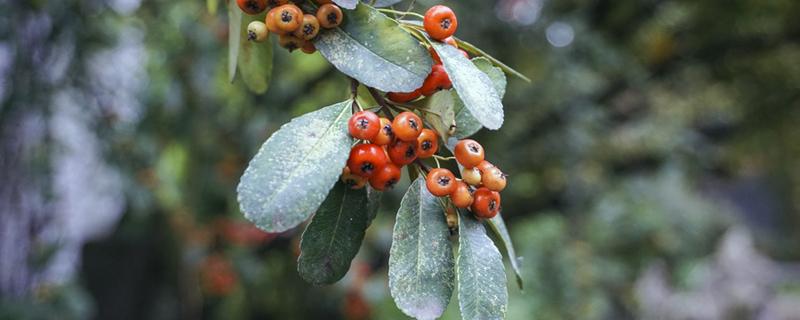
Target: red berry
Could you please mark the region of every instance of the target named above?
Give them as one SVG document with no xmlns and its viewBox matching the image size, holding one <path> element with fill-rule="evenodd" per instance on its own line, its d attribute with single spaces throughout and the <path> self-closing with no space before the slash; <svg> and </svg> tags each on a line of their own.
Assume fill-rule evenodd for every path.
<svg viewBox="0 0 800 320">
<path fill-rule="evenodd" d="M 489 219 L 495 217 L 500 210 L 501 199 L 498 192 L 492 191 L 485 187 L 481 187 L 476 190 L 473 195 L 474 199 L 473 203 L 471 207 L 474 214 L 479 218 Z"/>
<path fill-rule="evenodd" d="M 350 119 L 348 123 L 349 134 L 356 139 L 371 140 L 380 132 L 380 118 L 373 112 L 364 110 L 355 113 Z"/>
<path fill-rule="evenodd" d="M 425 80 L 421 88 L 420 89 L 423 95 L 429 96 L 435 93 L 440 90 L 444 89 L 448 89 L 452 87 L 452 83 L 449 77 L 444 68 L 442 64 L 434 64 L 431 72 Z"/>
<path fill-rule="evenodd" d="M 435 196 L 440 197 L 450 195 L 457 188 L 455 177 L 450 170 L 442 168 L 431 169 L 427 175 L 426 180 L 426 186 L 429 192 Z"/>
<path fill-rule="evenodd" d="M 324 28 L 330 29 L 339 26 L 342 22 L 343 18 L 343 14 L 341 10 L 337 5 L 329 3 L 321 5 L 317 11 L 316 16 L 318 20 L 320 25 Z"/>
<path fill-rule="evenodd" d="M 399 103 L 406 103 L 414 100 L 420 97 L 421 93 L 420 89 L 410 92 L 406 93 L 392 92 L 389 93 L 385 96 L 390 100 Z"/>
<path fill-rule="evenodd" d="M 237 0 L 237 4 L 242 11 L 250 15 L 255 15 L 259 14 L 264 11 L 267 7 L 267 0 Z"/>
<path fill-rule="evenodd" d="M 459 140 L 454 149 L 454 152 L 457 162 L 466 168 L 470 168 L 474 167 L 479 164 L 484 160 L 484 149 L 477 141 L 470 139 Z"/>
<path fill-rule="evenodd" d="M 463 181 L 470 185 L 476 186 L 480 184 L 482 179 L 481 172 L 477 166 L 472 168 L 463 168 L 461 172 L 461 177 Z"/>
<path fill-rule="evenodd" d="M 434 39 L 439 40 L 443 40 L 453 35 L 456 31 L 458 24 L 455 13 L 449 7 L 441 5 L 436 5 L 427 10 L 423 20 L 423 25 L 427 33 Z"/>
<path fill-rule="evenodd" d="M 419 136 L 423 128 L 423 123 L 419 116 L 411 112 L 406 111 L 401 113 L 396 116 L 392 123 L 392 128 L 397 139 L 410 142 L 412 141 L 416 142 L 417 137 Z"/>
<path fill-rule="evenodd" d="M 454 205 L 458 208 L 467 208 L 471 206 L 474 200 L 472 192 L 468 186 L 464 181 L 456 181 L 456 187 L 452 194 L 449 195 Z"/>
<path fill-rule="evenodd" d="M 396 183 L 400 180 L 401 176 L 401 172 L 400 168 L 396 165 L 392 163 L 388 163 L 373 175 L 369 180 L 370 185 L 375 189 L 379 191 L 382 191 L 393 188 Z"/>
<path fill-rule="evenodd" d="M 421 133 L 417 139 L 417 152 L 419 158 L 428 158 L 435 154 L 438 150 L 438 134 L 434 131 L 430 129 L 423 129 Z"/>
<path fill-rule="evenodd" d="M 482 160 L 479 164 L 475 166 L 481 173 L 481 175 L 488 170 L 494 167 L 494 165 L 488 161 L 486 160 Z"/>
<path fill-rule="evenodd" d="M 371 140 L 375 144 L 384 146 L 390 144 L 394 139 L 394 135 L 391 123 L 391 121 L 386 118 L 380 118 L 380 129 L 377 135 Z"/>
<path fill-rule="evenodd" d="M 501 192 L 506 186 L 507 181 L 505 176 L 501 170 L 496 167 L 492 167 L 483 171 L 482 178 L 481 183 L 482 181 L 483 186 L 493 191 Z"/>
<path fill-rule="evenodd" d="M 302 22 L 303 18 L 303 14 L 300 8 L 293 4 L 285 4 L 274 9 L 278 9 L 274 14 L 273 18 L 275 25 L 279 29 L 283 31 L 288 33 L 293 32 L 299 28 Z"/>
<path fill-rule="evenodd" d="M 352 148 L 348 160 L 347 165 L 352 173 L 360 176 L 369 178 L 370 177 L 387 163 L 387 159 L 383 150 L 380 146 L 373 144 L 361 144 Z"/>
<path fill-rule="evenodd" d="M 398 166 L 402 166 L 407 165 L 411 163 L 417 159 L 417 155 L 416 142 L 397 141 L 389 147 L 387 151 L 391 162 Z"/>
</svg>

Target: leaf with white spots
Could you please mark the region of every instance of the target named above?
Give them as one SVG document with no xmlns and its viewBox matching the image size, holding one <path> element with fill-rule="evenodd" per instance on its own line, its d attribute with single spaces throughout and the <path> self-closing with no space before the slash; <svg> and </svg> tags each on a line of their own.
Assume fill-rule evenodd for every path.
<svg viewBox="0 0 800 320">
<path fill-rule="evenodd" d="M 418 319 L 433 319 L 441 316 L 448 304 L 454 288 L 454 258 L 447 225 L 440 201 L 427 191 L 423 178 L 418 178 L 411 185 L 402 200 L 397 214 L 389 260 L 389 290 L 396 304 L 405 314 Z"/>
<path fill-rule="evenodd" d="M 458 286 L 458 297 L 461 314 L 464 319 L 504 319 L 507 309 L 508 296 L 507 291 L 506 276 L 501 254 L 486 233 L 485 227 L 468 212 L 460 210 L 459 223 L 459 247 L 456 265 L 456 270 Z"/>
<path fill-rule="evenodd" d="M 351 114 L 351 105 L 352 101 L 348 100 L 305 114 L 284 125 L 267 140 L 250 162 L 241 179 L 237 189 L 239 205 L 245 217 L 267 232 L 281 232 L 296 226 L 315 212 L 338 179 L 349 155 L 349 150 L 353 140 L 348 134 L 347 123 Z"/>
<path fill-rule="evenodd" d="M 432 62 L 430 55 L 423 45 L 391 19 L 368 5 L 361 4 L 354 10 L 345 12 L 344 22 L 337 28 L 322 31 L 314 42 L 321 55 L 342 72 L 368 86 L 387 92 L 410 92 L 420 87 L 431 70 Z"/>
<path fill-rule="evenodd" d="M 301 253 L 298 259 L 298 272 L 304 280 L 317 285 L 334 283 L 343 277 L 349 269 L 352 260 L 358 252 L 364 237 L 369 221 L 367 187 L 355 191 L 342 182 L 337 182 L 308 225 L 302 236 L 300 247 Z"/>
<path fill-rule="evenodd" d="M 452 93 L 447 90 L 443 90 L 434 94 L 428 99 L 424 109 L 431 112 L 423 112 L 424 118 L 445 141 L 450 135 L 450 129 L 456 122 L 454 107 L 455 102 Z"/>
<path fill-rule="evenodd" d="M 457 93 L 453 92 L 453 96 L 455 100 L 454 107 L 457 126 L 454 136 L 460 139 L 468 137 L 476 133 L 483 127 L 479 121 L 473 116 L 468 109 L 464 107 L 464 103 L 459 99 Z M 505 92 L 507 81 L 506 76 L 500 68 L 494 66 L 488 59 L 482 57 L 472 58 L 473 64 L 479 69 L 488 75 L 494 85 L 495 89 L 502 100 Z"/>
<path fill-rule="evenodd" d="M 499 212 L 496 216 L 486 221 L 490 228 L 500 241 L 505 249 L 506 253 L 516 277 L 517 284 L 521 291 L 523 288 L 523 283 L 520 266 L 519 259 L 516 254 L 509 232 L 500 213 Z"/>
<path fill-rule="evenodd" d="M 229 21 L 228 40 L 228 70 L 229 82 L 233 82 L 236 72 L 241 38 L 238 36 L 241 32 L 242 11 L 239 8 L 235 0 L 228 0 L 228 17 Z"/>
<path fill-rule="evenodd" d="M 241 47 L 239 51 L 238 66 L 238 71 L 243 81 L 250 90 L 256 93 L 264 93 L 268 88 L 272 73 L 273 59 L 273 47 L 269 41 L 262 42 L 248 41 L 247 26 L 251 21 L 262 20 L 263 16 L 248 16 L 242 20 L 242 27 L 240 33 L 240 38 Z"/>
<path fill-rule="evenodd" d="M 490 77 L 478 68 L 455 47 L 435 41 L 430 42 L 441 59 L 444 67 L 450 78 L 454 89 L 466 108 L 482 126 L 492 130 L 498 129 L 502 126 L 504 115 L 502 101 Z"/>
</svg>

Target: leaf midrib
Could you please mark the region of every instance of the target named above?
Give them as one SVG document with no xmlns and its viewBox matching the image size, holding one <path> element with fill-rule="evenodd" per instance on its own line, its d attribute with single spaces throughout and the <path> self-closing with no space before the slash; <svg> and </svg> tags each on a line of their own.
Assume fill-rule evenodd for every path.
<svg viewBox="0 0 800 320">
<path fill-rule="evenodd" d="M 344 207 L 345 202 L 347 197 L 348 190 L 345 189 L 343 193 L 342 200 L 339 206 L 339 210 L 332 234 L 331 238 L 325 251 L 326 252 L 326 256 L 331 257 L 334 255 L 330 254 L 333 242 L 336 237 L 340 223 Z"/>
</svg>

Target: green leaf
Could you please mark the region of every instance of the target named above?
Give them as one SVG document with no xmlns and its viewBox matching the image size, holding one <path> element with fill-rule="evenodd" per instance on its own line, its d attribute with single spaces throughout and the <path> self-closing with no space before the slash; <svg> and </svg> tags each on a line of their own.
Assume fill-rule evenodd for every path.
<svg viewBox="0 0 800 320">
<path fill-rule="evenodd" d="M 454 136 L 460 139 L 468 137 L 474 134 L 483 127 L 480 123 L 464 106 L 463 102 L 454 94 L 455 101 L 454 106 L 457 127 Z M 479 69 L 488 75 L 494 85 L 495 89 L 502 100 L 505 92 L 507 81 L 504 73 L 498 68 L 492 65 L 488 59 L 481 57 L 471 59 L 474 65 Z"/>
<path fill-rule="evenodd" d="M 229 21 L 228 40 L 228 74 L 229 82 L 233 82 L 236 74 L 237 64 L 237 60 L 239 55 L 240 43 L 241 38 L 238 36 L 241 32 L 242 12 L 234 0 L 228 0 L 228 17 Z"/>
<path fill-rule="evenodd" d="M 320 205 L 339 177 L 349 155 L 349 150 L 353 140 L 348 133 L 347 122 L 351 113 L 351 101 L 347 100 L 301 116 L 284 125 L 265 142 L 249 164 L 242 177 L 237 189 L 240 207 L 245 217 L 267 232 L 281 232 L 294 227 L 309 217 Z"/>
<path fill-rule="evenodd" d="M 510 235 L 502 217 L 501 214 L 497 214 L 496 216 L 486 221 L 493 233 L 498 237 L 506 251 L 509 260 L 516 277 L 517 284 L 521 291 L 523 288 L 523 282 L 518 258 L 516 255 Z"/>
<path fill-rule="evenodd" d="M 456 39 L 458 47 L 474 55 L 484 57 L 491 61 L 495 65 L 501 68 L 505 72 L 513 75 L 525 81 L 530 83 L 532 81 L 529 78 L 495 58 L 485 52 L 474 45 L 468 42 L 458 39 Z"/>
<path fill-rule="evenodd" d="M 368 223 L 371 223 L 377 215 L 379 211 L 383 192 L 378 191 L 370 187 L 369 187 L 367 192 L 368 202 Z"/>
<path fill-rule="evenodd" d="M 366 188 L 355 190 L 338 181 L 323 203 L 302 235 L 300 246 L 301 253 L 298 259 L 298 272 L 303 279 L 314 284 L 331 284 L 342 278 L 348 272 L 352 260 L 358 252 L 364 237 L 368 224 L 368 198 Z"/>
<path fill-rule="evenodd" d="M 272 73 L 273 61 L 273 48 L 269 40 L 261 43 L 247 40 L 247 25 L 252 21 L 261 19 L 257 17 L 242 19 L 242 26 L 240 34 L 240 39 L 241 47 L 239 52 L 238 65 L 238 71 L 247 87 L 252 91 L 256 93 L 264 93 L 268 88 Z"/>
<path fill-rule="evenodd" d="M 445 141 L 450 135 L 450 127 L 456 124 L 456 115 L 454 109 L 455 100 L 452 93 L 447 90 L 443 90 L 436 93 L 426 100 L 425 110 L 431 111 L 433 113 L 423 112 L 424 118 Z"/>
<path fill-rule="evenodd" d="M 459 247 L 456 266 L 458 289 L 458 297 L 461 314 L 464 319 L 504 319 L 507 309 L 508 298 L 505 273 L 501 254 L 488 236 L 483 225 L 470 214 L 460 210 L 459 223 Z"/>
<path fill-rule="evenodd" d="M 420 319 L 433 319 L 441 316 L 448 304 L 454 288 L 454 261 L 452 247 L 448 238 L 449 233 L 440 201 L 428 192 L 423 179 L 419 178 L 412 183 L 402 200 L 397 214 L 389 260 L 389 290 L 396 304 L 405 314 Z"/>
<path fill-rule="evenodd" d="M 387 92 L 410 92 L 420 87 L 431 70 L 432 62 L 430 55 L 423 45 L 402 28 L 393 20 L 369 6 L 361 4 L 353 11 L 347 11 L 342 25 L 338 28 L 322 31 L 314 43 L 321 54 L 339 70 L 366 85 Z"/>
<path fill-rule="evenodd" d="M 503 121 L 503 106 L 500 97 L 488 75 L 483 72 L 479 69 L 459 51 L 455 47 L 435 41 L 430 42 L 440 57 L 447 72 L 452 82 L 454 88 L 465 107 L 484 127 L 493 130 L 499 129 L 502 125 Z"/>
<path fill-rule="evenodd" d="M 351 10 L 355 8 L 359 1 L 357 0 L 333 0 L 334 3 L 341 7 L 345 9 L 349 9 Z"/>
</svg>

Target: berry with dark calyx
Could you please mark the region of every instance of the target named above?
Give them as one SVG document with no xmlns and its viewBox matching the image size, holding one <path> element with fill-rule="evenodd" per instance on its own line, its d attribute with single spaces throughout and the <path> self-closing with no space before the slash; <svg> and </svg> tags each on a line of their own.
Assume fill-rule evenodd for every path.
<svg viewBox="0 0 800 320">
<path fill-rule="evenodd" d="M 269 33 L 266 24 L 260 21 L 253 21 L 248 24 L 247 30 L 248 38 L 249 41 L 261 42 L 268 38 Z"/>
<path fill-rule="evenodd" d="M 306 41 L 301 48 L 301 51 L 307 54 L 312 54 L 316 52 L 316 48 L 313 43 L 314 42 L 308 41 Z"/>
<path fill-rule="evenodd" d="M 278 27 L 278 21 L 279 19 L 277 15 L 278 11 L 278 8 L 274 8 L 269 10 L 265 18 L 265 23 L 269 32 L 274 34 L 281 35 L 286 34 L 287 32 Z"/>
<path fill-rule="evenodd" d="M 380 130 L 380 119 L 374 112 L 365 110 L 354 113 L 348 123 L 348 129 L 350 134 L 353 138 L 365 140 L 372 140 L 377 135 Z"/>
<path fill-rule="evenodd" d="M 452 83 L 449 77 L 444 68 L 440 63 L 433 65 L 431 73 L 428 75 L 420 89 L 422 94 L 426 96 L 432 95 L 438 91 L 444 89 L 448 89 L 452 87 Z"/>
<path fill-rule="evenodd" d="M 483 171 L 481 183 L 482 181 L 483 186 L 493 191 L 501 192 L 506 186 L 507 181 L 505 176 L 502 171 L 498 168 L 494 166 Z"/>
<path fill-rule="evenodd" d="M 375 144 L 384 146 L 392 143 L 394 139 L 394 135 L 392 127 L 391 121 L 386 118 L 380 118 L 380 129 L 378 133 L 371 141 Z"/>
<path fill-rule="evenodd" d="M 310 40 L 316 37 L 318 33 L 320 28 L 319 23 L 317 19 L 314 15 L 308 14 L 304 14 L 302 20 L 300 27 L 294 31 L 294 35 L 299 38 L 306 40 Z"/>
<path fill-rule="evenodd" d="M 442 168 L 434 168 L 428 173 L 426 179 L 426 186 L 429 192 L 435 196 L 440 197 L 450 195 L 455 190 L 457 186 L 455 177 L 450 170 Z"/>
<path fill-rule="evenodd" d="M 470 139 L 459 140 L 454 149 L 454 154 L 458 163 L 459 163 L 466 168 L 472 168 L 481 163 L 484 159 L 484 149 L 477 141 Z"/>
<path fill-rule="evenodd" d="M 288 33 L 293 32 L 299 28 L 302 22 L 303 18 L 303 14 L 300 8 L 293 4 L 285 4 L 274 9 L 278 9 L 277 10 L 274 17 L 276 26 L 283 31 Z"/>
<path fill-rule="evenodd" d="M 393 188 L 396 183 L 400 180 L 401 176 L 401 172 L 400 167 L 392 163 L 388 163 L 369 178 L 369 183 L 375 190 L 382 191 L 388 190 Z"/>
<path fill-rule="evenodd" d="M 452 194 L 450 194 L 451 201 L 452 201 L 454 206 L 458 208 L 467 208 L 471 206 L 474 200 L 472 192 L 467 184 L 463 181 L 456 181 L 456 187 Z"/>
<path fill-rule="evenodd" d="M 477 186 L 481 183 L 482 179 L 482 175 L 480 170 L 477 166 L 472 168 L 463 168 L 461 172 L 461 179 L 468 184 L 473 186 Z"/>
<path fill-rule="evenodd" d="M 345 167 L 340 178 L 342 182 L 346 184 L 349 188 L 354 189 L 360 189 L 364 187 L 367 183 L 368 179 L 358 175 L 351 173 L 349 167 Z"/>
<path fill-rule="evenodd" d="M 473 194 L 474 199 L 471 208 L 474 215 L 479 218 L 490 219 L 497 215 L 500 210 L 501 201 L 500 194 L 485 187 L 480 187 Z"/>
<path fill-rule="evenodd" d="M 279 45 L 284 48 L 291 52 L 302 47 L 304 45 L 305 41 L 294 36 L 290 34 L 283 34 L 279 36 Z"/>
<path fill-rule="evenodd" d="M 423 123 L 420 117 L 413 112 L 405 111 L 396 116 L 392 123 L 392 127 L 396 138 L 403 141 L 412 142 L 416 142 L 416 140 L 422 131 L 423 127 Z"/>
<path fill-rule="evenodd" d="M 392 163 L 401 166 L 407 165 L 415 161 L 418 157 L 417 153 L 416 142 L 409 142 L 397 140 L 391 145 L 387 148 L 387 152 Z"/>
<path fill-rule="evenodd" d="M 417 152 L 419 158 L 428 158 L 434 155 L 438 150 L 438 134 L 434 131 L 430 129 L 423 129 L 417 139 Z"/>
<path fill-rule="evenodd" d="M 237 4 L 242 11 L 250 15 L 255 15 L 259 14 L 264 11 L 267 7 L 267 0 L 237 0 Z"/>
<path fill-rule="evenodd" d="M 391 92 L 387 93 L 386 98 L 394 102 L 401 103 L 406 103 L 415 100 L 421 96 L 421 91 L 418 89 L 409 93 Z"/>
<path fill-rule="evenodd" d="M 328 3 L 320 6 L 316 13 L 316 17 L 318 20 L 321 27 L 328 29 L 335 28 L 341 24 L 343 19 L 343 14 L 340 8 L 334 4 Z"/>
<path fill-rule="evenodd" d="M 360 144 L 351 149 L 347 165 L 352 173 L 363 177 L 368 178 L 378 171 L 387 164 L 387 158 L 382 148 L 374 144 Z"/>
<path fill-rule="evenodd" d="M 449 7 L 441 5 L 436 5 L 427 10 L 424 16 L 423 23 L 424 28 L 431 38 L 441 41 L 453 35 L 456 31 L 458 24 L 455 13 Z"/>
</svg>

